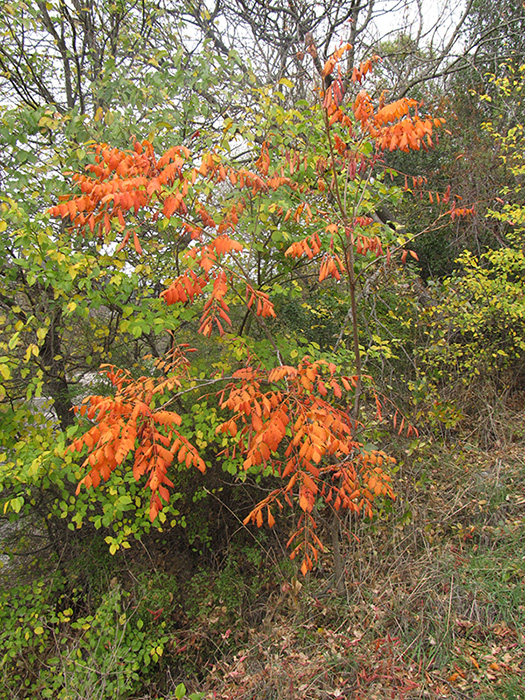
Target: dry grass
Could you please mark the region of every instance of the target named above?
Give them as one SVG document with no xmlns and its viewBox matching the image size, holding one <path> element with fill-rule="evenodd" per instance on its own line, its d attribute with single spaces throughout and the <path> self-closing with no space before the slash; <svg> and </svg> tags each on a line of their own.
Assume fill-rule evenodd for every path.
<svg viewBox="0 0 525 700">
<path fill-rule="evenodd" d="M 483 452 L 465 446 L 451 451 L 430 450 L 415 461 L 406 460 L 398 476 L 398 498 L 393 512 L 374 524 L 352 523 L 346 545 L 346 596 L 338 597 L 330 589 L 331 559 L 327 552 L 318 573 L 302 586 L 294 580 L 284 581 L 267 604 L 268 615 L 259 627 L 249 629 L 242 644 L 234 652 L 214 661 L 207 672 L 206 697 L 224 700 L 280 700 L 345 698 L 353 700 L 468 698 L 521 699 L 525 685 L 525 566 L 522 543 L 525 532 L 525 466 L 520 446 L 516 447 Z"/>
</svg>

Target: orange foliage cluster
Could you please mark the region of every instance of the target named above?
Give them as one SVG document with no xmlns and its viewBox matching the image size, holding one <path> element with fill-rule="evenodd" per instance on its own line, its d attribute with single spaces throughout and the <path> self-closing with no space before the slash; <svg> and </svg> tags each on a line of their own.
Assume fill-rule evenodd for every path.
<svg viewBox="0 0 525 700">
<path fill-rule="evenodd" d="M 191 167 L 190 153 L 187 148 L 180 146 L 173 147 L 157 160 L 152 144 L 146 140 L 142 143 L 135 141 L 133 150 L 121 150 L 102 144 L 94 145 L 95 163 L 87 166 L 85 174 L 74 174 L 73 179 L 81 189 L 82 196 L 65 196 L 63 201 L 49 210 L 52 215 L 63 218 L 69 218 L 73 225 L 82 229 L 87 227 L 93 232 L 97 226 L 100 238 L 111 231 L 111 220 L 116 219 L 124 231 L 126 227 L 126 215 L 150 208 L 154 221 L 161 212 L 167 219 L 177 215 L 185 231 L 191 234 L 192 238 L 199 238 L 202 232 L 201 226 L 191 219 L 185 199 L 200 175 L 219 182 L 229 179 L 232 185 L 249 188 L 255 193 L 268 190 L 269 186 L 263 178 L 245 169 L 237 171 L 223 165 L 221 158 L 211 153 L 204 154 L 199 168 Z M 219 234 L 235 226 L 243 206 L 241 201 L 218 225 L 201 202 L 196 202 L 194 214 L 204 226 L 214 229 L 218 227 Z M 120 246 L 120 250 L 128 243 L 131 232 L 127 231 Z M 139 245 L 135 234 L 135 249 L 140 253 Z"/>
<path fill-rule="evenodd" d="M 285 256 L 298 257 L 304 254 L 311 259 L 321 251 L 321 242 L 317 233 L 294 243 L 285 251 Z"/>
<path fill-rule="evenodd" d="M 322 74 L 325 78 L 332 73 L 337 66 L 338 71 L 338 75 L 327 88 L 324 94 L 323 102 L 323 106 L 330 114 L 334 111 L 337 111 L 343 100 L 345 92 L 345 89 L 339 62 L 344 53 L 352 49 L 351 44 L 345 44 L 333 53 L 331 57 L 326 62 Z M 381 59 L 375 55 L 360 64 L 359 68 L 354 67 L 352 72 L 351 79 L 352 83 L 361 83 L 364 78 L 373 68 L 373 64 Z"/>
<path fill-rule="evenodd" d="M 361 124 L 362 130 L 375 140 L 379 149 L 392 151 L 398 149 L 407 152 L 411 150 L 418 150 L 422 147 L 433 146 L 432 138 L 433 128 L 442 126 L 444 119 L 440 118 L 421 118 L 418 113 L 418 102 L 412 99 L 404 98 L 383 106 L 375 113 L 370 97 L 366 91 L 362 89 L 354 102 L 354 116 Z"/>
<path fill-rule="evenodd" d="M 271 527 L 276 522 L 271 508 L 282 509 L 285 502 L 292 507 L 295 497 L 302 512 L 297 529 L 287 545 L 294 545 L 291 558 L 301 551 L 303 559 L 301 568 L 304 574 L 312 567 L 323 547 L 315 532 L 317 526 L 313 514 L 314 503 L 319 498 L 337 510 L 344 508 L 356 513 L 372 514 L 372 503 L 377 496 L 394 497 L 390 484 L 390 477 L 382 468 L 395 460 L 381 452 L 366 452 L 353 436 L 357 426 L 346 411 L 330 402 L 329 397 L 338 401 L 343 400 L 343 394 L 354 389 L 357 377 L 337 376 L 335 364 L 321 361 L 311 362 L 305 357 L 297 367 L 281 366 L 270 371 L 248 367 L 233 374 L 234 380 L 221 394 L 220 405 L 235 414 L 218 428 L 218 432 L 229 433 L 236 441 L 236 448 L 244 455 L 244 469 L 269 467 L 286 482 L 274 490 L 254 508 L 244 522 L 255 522 L 260 528 L 265 519 Z"/>
<path fill-rule="evenodd" d="M 356 254 L 366 255 L 369 251 L 378 256 L 383 255 L 383 248 L 379 236 L 367 236 L 361 232 L 355 233 L 354 226 L 365 227 L 373 222 L 373 218 L 361 216 L 353 219 L 352 224 L 346 227 L 346 235 L 351 245 L 355 247 Z M 310 259 L 321 252 L 321 242 L 317 233 L 306 238 L 295 242 L 286 249 L 285 255 L 291 257 L 298 257 L 305 255 Z M 321 262 L 319 273 L 319 282 L 331 276 L 339 281 L 341 272 L 345 273 L 345 267 L 339 255 L 326 253 Z M 334 247 L 334 238 L 338 233 L 339 229 L 338 225 L 330 224 L 324 228 L 331 235 L 329 247 L 332 251 Z"/>
<path fill-rule="evenodd" d="M 357 254 L 366 255 L 369 251 L 378 256 L 383 255 L 383 248 L 381 240 L 378 236 L 368 236 L 358 230 L 357 234 L 354 229 L 354 226 L 364 227 L 369 225 L 374 221 L 369 217 L 356 217 L 352 223 L 353 225 L 347 227 L 346 232 L 347 235 L 350 239 L 351 245 L 355 245 L 355 250 Z"/>
<path fill-rule="evenodd" d="M 198 168 L 191 166 L 189 150 L 183 147 L 173 147 L 157 160 L 152 144 L 134 142 L 134 149 L 121 151 L 103 144 L 94 146 L 95 164 L 87 166 L 85 174 L 73 175 L 83 194 L 70 197 L 49 210 L 52 215 L 70 219 L 74 227 L 88 228 L 93 232 L 97 226 L 99 236 L 105 236 L 111 229 L 111 221 L 116 220 L 125 232 L 117 251 L 124 249 L 133 234 L 134 249 L 141 255 L 142 249 L 136 229 L 126 228 L 126 217 L 146 208 L 154 222 L 161 213 L 168 218 L 176 216 L 182 234 L 189 234 L 191 239 L 201 241 L 205 230 L 213 236 L 209 243 L 194 246 L 185 253 L 196 262 L 201 271 L 188 271 L 177 277 L 161 295 L 168 304 L 188 302 L 203 293 L 208 283 L 213 283 L 211 293 L 205 304 L 199 332 L 209 336 L 215 326 L 221 335 L 224 331 L 222 321 L 231 324 L 225 299 L 230 281 L 243 275 L 230 269 L 229 277 L 224 274 L 222 257 L 242 252 L 244 246 L 227 235 L 228 230 L 234 230 L 244 209 L 244 199 L 239 199 L 218 223 L 201 201 L 197 200 L 194 186 L 199 176 L 218 182 L 229 181 L 231 185 L 248 190 L 251 195 L 287 186 L 294 190 L 305 189 L 285 176 L 283 168 L 268 176 L 270 160 L 268 146 L 265 141 L 256 164 L 262 176 L 245 168 L 236 170 L 229 166 L 225 167 L 220 156 L 213 153 L 205 153 Z M 275 316 L 273 306 L 265 294 L 250 287 L 251 293 L 247 294 L 248 308 L 263 317 Z M 297 223 L 304 217 L 308 222 L 313 216 L 309 204 L 303 201 L 295 211 L 289 210 L 284 217 L 286 221 L 292 214 Z M 288 151 L 286 155 L 292 175 L 299 165 L 297 152 Z M 190 210 L 185 201 L 191 199 Z M 277 214 L 285 214 L 280 207 Z"/>
<path fill-rule="evenodd" d="M 468 208 L 464 207 L 462 208 L 452 208 L 450 213 L 452 220 L 457 217 L 464 217 L 473 216 L 475 213 L 475 207 Z"/>
<path fill-rule="evenodd" d="M 82 196 L 70 198 L 49 210 L 53 216 L 68 217 L 74 225 L 82 228 L 87 225 L 92 232 L 98 225 L 100 237 L 111 230 L 111 218 L 117 218 L 124 230 L 125 226 L 125 214 L 131 211 L 137 212 L 141 209 L 148 206 L 167 188 L 173 188 L 178 182 L 179 186 L 174 194 L 166 197 L 165 208 L 173 214 L 177 210 L 183 215 L 188 212 L 183 198 L 187 194 L 189 182 L 183 175 L 183 168 L 189 159 L 189 152 L 187 148 L 180 146 L 173 147 L 157 161 L 152 144 L 144 140 L 142 144 L 135 140 L 133 151 L 122 151 L 100 143 L 94 147 L 95 163 L 86 167 L 87 174 L 74 174 L 73 177 L 82 191 Z M 135 246 L 138 253 L 140 247 L 135 236 Z M 129 231 L 123 245 L 129 240 Z"/>
<path fill-rule="evenodd" d="M 207 285 L 207 280 L 202 277 L 198 277 L 194 271 L 190 270 L 185 272 L 174 280 L 167 289 L 160 293 L 168 305 L 179 302 L 184 303 L 189 301 L 193 301 L 194 297 L 202 293 L 203 289 Z"/>
<path fill-rule="evenodd" d="M 328 277 L 332 277 L 338 280 L 341 279 L 340 271 L 344 273 L 344 266 L 341 258 L 337 255 L 326 254 L 321 263 L 319 273 L 319 281 L 322 281 Z"/>
<path fill-rule="evenodd" d="M 439 127 L 444 123 L 444 119 L 420 118 L 418 112 L 418 101 L 411 99 L 403 98 L 385 105 L 383 95 L 378 109 L 375 113 L 372 100 L 367 91 L 363 89 L 358 94 L 353 106 L 354 117 L 361 125 L 363 133 L 374 139 L 379 150 L 392 150 L 399 149 L 403 151 L 418 150 L 422 147 L 432 146 L 433 127 Z M 352 122 L 340 107 L 344 96 L 344 87 L 338 63 L 344 52 L 352 48 L 348 43 L 333 54 L 326 63 L 323 72 L 323 77 L 331 74 L 337 66 L 339 75 L 324 92 L 323 105 L 327 112 L 330 126 L 338 121 L 352 133 Z M 361 83 L 366 74 L 372 70 L 374 63 L 381 59 L 377 55 L 354 67 L 351 78 L 352 83 Z M 341 153 L 344 142 L 336 136 L 335 141 L 336 149 Z"/>
<path fill-rule="evenodd" d="M 106 365 L 104 371 L 116 389 L 115 396 L 91 396 L 75 411 L 95 423 L 86 433 L 71 444 L 69 450 L 81 452 L 87 447 L 90 453 L 81 466 L 89 468 L 89 473 L 78 483 L 77 494 L 83 484 L 88 488 L 97 487 L 102 479 L 107 480 L 112 472 L 133 453 L 133 475 L 138 481 L 145 473 L 149 476 L 146 485 L 152 492 L 150 503 L 150 519 L 154 521 L 164 502 L 169 502 L 169 487 L 173 487 L 173 483 L 167 476 L 167 471 L 175 459 L 187 467 L 194 466 L 201 471 L 205 471 L 205 466 L 196 449 L 176 428 L 181 422 L 181 416 L 174 411 L 154 407 L 155 398 L 180 387 L 181 377 L 185 374 L 187 362 L 182 347 L 176 349 L 170 362 L 156 361 L 156 368 L 165 374 L 164 378 L 141 377 L 135 380 L 126 372 Z"/>
<path fill-rule="evenodd" d="M 254 289 L 248 282 L 246 285 L 246 306 L 250 310 L 256 301 L 256 315 L 264 317 L 276 317 L 276 316 L 273 304 L 270 299 L 268 294 L 260 290 Z"/>
</svg>

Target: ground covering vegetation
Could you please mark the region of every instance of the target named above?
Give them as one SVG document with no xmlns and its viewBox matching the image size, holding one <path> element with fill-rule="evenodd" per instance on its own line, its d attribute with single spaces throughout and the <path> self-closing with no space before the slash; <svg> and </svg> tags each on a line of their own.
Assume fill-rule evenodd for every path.
<svg viewBox="0 0 525 700">
<path fill-rule="evenodd" d="M 525 681 L 524 436 L 524 94 L 523 8 L 508 2 L 506 13 L 475 0 L 430 25 L 424 4 L 383 2 L 290 2 L 283 8 L 260 2 L 15 1 L 2 3 L 0 61 L 0 177 L 0 698 L 83 699 L 203 698 L 292 700 L 296 698 L 522 698 Z"/>
</svg>

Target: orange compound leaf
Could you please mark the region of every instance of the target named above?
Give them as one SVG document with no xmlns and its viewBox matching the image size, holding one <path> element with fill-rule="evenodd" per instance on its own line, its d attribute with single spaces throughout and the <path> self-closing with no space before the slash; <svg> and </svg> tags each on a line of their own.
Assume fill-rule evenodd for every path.
<svg viewBox="0 0 525 700">
<path fill-rule="evenodd" d="M 345 52 L 352 50 L 352 44 L 346 43 L 334 52 L 325 63 L 324 68 L 323 66 L 322 76 L 325 77 L 331 74 Z"/>
<path fill-rule="evenodd" d="M 182 420 L 180 415 L 173 411 L 156 411 L 153 415 L 154 422 L 166 426 L 180 425 Z"/>
<path fill-rule="evenodd" d="M 184 303 L 188 301 L 193 302 L 194 298 L 202 294 L 203 290 L 207 283 L 206 279 L 202 277 L 198 277 L 194 271 L 188 271 L 179 277 L 165 290 L 160 295 L 166 302 L 169 305 L 179 302 Z"/>
<path fill-rule="evenodd" d="M 226 236 L 219 236 L 210 243 L 209 247 L 214 249 L 219 255 L 223 255 L 232 251 L 236 251 L 241 252 L 245 247 L 240 243 L 231 239 L 230 237 Z"/>
<path fill-rule="evenodd" d="M 328 277 L 332 277 L 338 280 L 341 280 L 340 270 L 343 271 L 344 269 L 343 263 L 338 255 L 331 256 L 333 255 L 326 254 L 321 264 L 319 272 L 319 281 L 322 281 Z"/>
<path fill-rule="evenodd" d="M 455 208 L 450 211 L 450 216 L 453 221 L 456 217 L 464 217 L 473 216 L 475 213 L 475 207 L 469 208 Z"/>
<path fill-rule="evenodd" d="M 273 303 L 270 300 L 268 294 L 260 290 L 256 290 L 250 285 L 246 283 L 246 304 L 248 309 L 251 309 L 256 301 L 256 307 L 255 311 L 257 316 L 262 316 L 263 318 L 272 317 L 276 317 Z"/>
<path fill-rule="evenodd" d="M 226 274 L 224 270 L 221 270 L 214 280 L 212 294 L 212 298 L 220 302 L 222 301 L 228 290 L 228 286 Z M 222 304 L 224 309 L 229 310 L 226 304 Z"/>
<path fill-rule="evenodd" d="M 373 218 L 366 216 L 358 216 L 353 219 L 353 222 L 354 226 L 359 226 L 363 228 L 368 226 L 374 223 L 374 222 Z"/>
<path fill-rule="evenodd" d="M 268 377 L 268 382 L 276 382 L 281 380 L 287 378 L 293 379 L 297 377 L 298 373 L 297 369 L 291 366 L 281 365 L 281 366 L 274 368 L 269 372 Z"/>
<path fill-rule="evenodd" d="M 361 90 L 358 94 L 353 107 L 354 115 L 356 120 L 360 121 L 363 126 L 368 122 L 373 113 L 373 107 L 371 99 L 366 90 Z M 352 79 L 355 82 L 353 74 Z M 357 72 L 355 68 L 353 72 Z"/>
<path fill-rule="evenodd" d="M 190 158 L 190 152 L 188 148 L 184 146 L 174 146 L 167 151 L 157 162 L 157 167 L 160 169 L 164 169 L 171 164 L 179 165 Z"/>
<path fill-rule="evenodd" d="M 213 319 L 206 315 L 201 318 L 201 324 L 197 332 L 205 337 L 211 337 L 213 330 Z"/>
<path fill-rule="evenodd" d="M 374 116 L 374 121 L 377 126 L 381 126 L 398 121 L 400 119 L 408 114 L 411 107 L 417 107 L 418 103 L 416 100 L 412 99 L 403 98 L 392 103 L 383 106 Z"/>
<path fill-rule="evenodd" d="M 316 233 L 313 235 L 292 244 L 285 252 L 285 256 L 298 257 L 305 254 L 310 260 L 321 251 L 321 243 L 318 234 Z"/>
<path fill-rule="evenodd" d="M 178 450 L 177 458 L 180 464 L 184 464 L 188 468 L 193 465 L 195 467 L 203 474 L 206 470 L 206 466 L 195 447 L 185 438 L 179 434 L 176 435 L 178 439 L 174 444 L 175 449 L 171 448 L 173 452 L 177 451 L 178 445 L 182 444 Z"/>
<path fill-rule="evenodd" d="M 304 254 L 304 246 L 303 241 L 299 241 L 291 244 L 293 245 L 286 249 L 285 254 L 286 255 L 292 258 L 297 258 Z"/>
<path fill-rule="evenodd" d="M 268 298 L 264 298 L 261 292 L 261 296 L 258 301 L 257 305 L 256 314 L 265 318 L 272 317 L 276 318 L 276 315 L 273 304 Z"/>
</svg>

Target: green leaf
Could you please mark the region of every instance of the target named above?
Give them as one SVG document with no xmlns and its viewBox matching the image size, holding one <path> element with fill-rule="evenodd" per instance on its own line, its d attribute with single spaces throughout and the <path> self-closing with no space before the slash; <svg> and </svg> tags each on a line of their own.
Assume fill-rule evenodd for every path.
<svg viewBox="0 0 525 700">
<path fill-rule="evenodd" d="M 20 331 L 16 331 L 10 339 L 8 345 L 9 349 L 13 349 L 17 346 L 19 337 Z"/>
<path fill-rule="evenodd" d="M 175 699 L 180 700 L 185 697 L 186 693 L 186 689 L 184 684 L 180 683 L 177 687 L 175 691 Z"/>
</svg>

